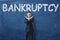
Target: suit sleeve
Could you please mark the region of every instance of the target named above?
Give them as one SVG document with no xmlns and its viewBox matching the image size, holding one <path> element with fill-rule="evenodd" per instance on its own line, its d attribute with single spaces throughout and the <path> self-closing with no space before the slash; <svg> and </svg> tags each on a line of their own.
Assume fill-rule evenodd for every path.
<svg viewBox="0 0 60 40">
<path fill-rule="evenodd" d="M 32 23 L 34 23 L 34 18 L 32 18 Z"/>
<path fill-rule="evenodd" d="M 25 17 L 25 23 L 29 22 L 28 21 Z"/>
</svg>

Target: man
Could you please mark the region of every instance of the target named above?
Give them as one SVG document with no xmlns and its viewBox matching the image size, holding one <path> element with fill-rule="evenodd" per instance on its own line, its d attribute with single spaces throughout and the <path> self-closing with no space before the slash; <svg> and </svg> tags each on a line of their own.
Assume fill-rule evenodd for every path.
<svg viewBox="0 0 60 40">
<path fill-rule="evenodd" d="M 34 30 L 33 26 L 34 22 L 34 19 L 31 13 L 31 12 L 28 11 L 27 16 L 25 18 L 25 22 L 27 27 L 26 28 L 26 40 L 28 40 L 29 37 L 31 39 L 29 40 L 33 40 L 33 36 Z"/>
</svg>

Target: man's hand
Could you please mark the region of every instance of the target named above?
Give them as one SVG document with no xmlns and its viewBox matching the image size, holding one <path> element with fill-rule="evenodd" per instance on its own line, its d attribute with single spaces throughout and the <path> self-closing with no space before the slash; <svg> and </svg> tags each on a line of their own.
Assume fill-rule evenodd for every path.
<svg viewBox="0 0 60 40">
<path fill-rule="evenodd" d="M 32 16 L 33 17 L 28 18 L 30 17 L 26 17 L 24 18 L 28 19 L 28 21 L 34 17 Z"/>
</svg>

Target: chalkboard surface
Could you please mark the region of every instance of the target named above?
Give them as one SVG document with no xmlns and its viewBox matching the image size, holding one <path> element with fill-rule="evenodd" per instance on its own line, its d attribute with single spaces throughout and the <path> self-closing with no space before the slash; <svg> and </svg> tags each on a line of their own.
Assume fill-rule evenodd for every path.
<svg viewBox="0 0 60 40">
<path fill-rule="evenodd" d="M 24 17 L 27 13 L 27 10 L 26 12 L 22 11 L 24 12 L 20 12 L 17 10 L 14 12 L 11 11 L 7 12 L 8 11 L 4 12 L 2 11 L 2 7 L 3 5 L 2 4 L 6 3 L 8 5 L 7 9 L 11 3 L 12 4 L 16 3 L 18 6 L 19 2 L 21 4 L 39 4 L 37 3 L 44 4 L 50 4 L 48 5 L 53 4 L 60 4 L 60 2 L 60 0 L 0 0 L 0 40 L 25 40 L 25 31 L 26 25 L 25 24 Z M 36 12 L 31 11 L 32 15 L 33 13 L 34 19 L 34 30 L 35 28 L 34 35 L 34 40 L 60 40 L 60 5 L 59 6 L 56 12 L 54 11 L 50 12 L 48 11 L 48 7 L 46 7 L 47 9 L 45 13 L 44 9 L 43 7 L 40 11 L 39 9 L 39 13 L 37 10 Z M 53 6 L 52 8 L 55 10 Z"/>
</svg>

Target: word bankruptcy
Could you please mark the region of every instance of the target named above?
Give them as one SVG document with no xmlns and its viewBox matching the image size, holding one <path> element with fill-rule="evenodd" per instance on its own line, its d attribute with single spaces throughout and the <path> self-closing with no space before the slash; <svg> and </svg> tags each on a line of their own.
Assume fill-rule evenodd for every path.
<svg viewBox="0 0 60 40">
<path fill-rule="evenodd" d="M 12 4 L 8 5 L 9 4 L 3 3 L 2 6 L 2 11 L 5 12 L 11 12 L 9 11 L 16 12 L 16 11 L 23 12 L 31 11 L 34 12 L 40 12 L 42 9 L 45 13 L 47 11 L 52 12 L 56 12 L 58 10 L 59 6 L 59 4 L 39 4 L 41 3 L 37 4 L 14 4 L 16 3 Z"/>
</svg>

